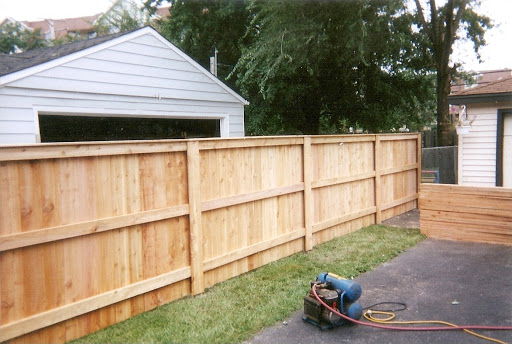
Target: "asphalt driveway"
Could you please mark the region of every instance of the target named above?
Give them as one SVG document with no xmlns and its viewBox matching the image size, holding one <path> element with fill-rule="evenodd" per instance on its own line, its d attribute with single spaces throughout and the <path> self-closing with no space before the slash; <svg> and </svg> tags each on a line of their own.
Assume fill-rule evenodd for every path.
<svg viewBox="0 0 512 344">
<path fill-rule="evenodd" d="M 395 301 L 407 303 L 407 309 L 397 313 L 397 320 L 441 320 L 463 325 L 512 326 L 512 247 L 508 246 L 427 239 L 399 256 L 369 272 L 363 274 L 356 279 L 361 285 L 363 291 L 359 302 L 365 307 L 382 301 Z M 251 344 L 278 343 L 286 344 L 313 343 L 446 343 L 484 343 L 489 342 L 461 331 L 407 332 L 371 328 L 359 325 L 347 325 L 332 330 L 322 331 L 313 326 L 302 321 L 303 312 L 299 311 L 284 322 L 261 332 L 247 342 Z M 481 331 L 477 332 L 512 344 L 512 331 Z"/>
</svg>

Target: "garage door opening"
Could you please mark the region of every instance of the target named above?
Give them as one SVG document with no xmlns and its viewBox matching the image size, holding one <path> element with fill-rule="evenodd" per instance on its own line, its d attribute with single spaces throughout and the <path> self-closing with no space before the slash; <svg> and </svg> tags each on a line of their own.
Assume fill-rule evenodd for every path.
<svg viewBox="0 0 512 344">
<path fill-rule="evenodd" d="M 39 115 L 39 122 L 41 142 L 72 142 L 95 141 L 140 140 L 175 139 L 213 137 L 220 137 L 220 119 L 183 119 L 161 118 L 140 118 L 73 116 L 57 115 Z"/>
</svg>

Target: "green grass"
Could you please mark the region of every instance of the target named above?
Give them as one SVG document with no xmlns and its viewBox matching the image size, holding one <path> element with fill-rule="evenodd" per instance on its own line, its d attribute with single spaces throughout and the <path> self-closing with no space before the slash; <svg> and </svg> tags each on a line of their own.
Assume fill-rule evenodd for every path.
<svg viewBox="0 0 512 344">
<path fill-rule="evenodd" d="M 317 246 L 309 252 L 302 252 L 266 265 L 260 268 L 216 285 L 197 297 L 186 297 L 81 338 L 73 343 L 238 343 L 248 339 L 262 329 L 282 321 L 295 311 L 303 308 L 303 298 L 309 288 L 309 282 L 315 279 L 320 272 L 327 271 L 351 278 L 370 270 L 418 243 L 424 238 L 418 230 L 402 229 L 378 225 L 374 225 Z"/>
</svg>

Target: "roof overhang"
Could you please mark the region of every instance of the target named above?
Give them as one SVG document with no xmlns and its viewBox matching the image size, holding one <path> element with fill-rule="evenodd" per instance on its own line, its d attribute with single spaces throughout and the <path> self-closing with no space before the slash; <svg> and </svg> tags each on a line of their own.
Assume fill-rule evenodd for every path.
<svg viewBox="0 0 512 344">
<path fill-rule="evenodd" d="M 454 105 L 484 103 L 508 102 L 512 101 L 512 92 L 506 92 L 508 93 L 486 94 L 462 95 L 448 95 L 448 103 Z"/>
</svg>

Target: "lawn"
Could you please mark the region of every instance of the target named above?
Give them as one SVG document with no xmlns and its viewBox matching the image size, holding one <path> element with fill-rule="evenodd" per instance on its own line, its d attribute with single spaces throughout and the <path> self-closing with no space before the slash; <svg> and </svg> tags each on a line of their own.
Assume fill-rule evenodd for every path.
<svg viewBox="0 0 512 344">
<path fill-rule="evenodd" d="M 74 341 L 73 343 L 238 343 L 248 339 L 262 329 L 284 320 L 294 312 L 303 307 L 303 298 L 309 288 L 309 284 L 321 271 L 329 271 L 348 278 L 353 278 L 396 256 L 424 239 L 419 230 L 394 228 L 380 225 L 373 225 L 317 246 L 311 251 L 298 253 L 214 286 L 200 295 L 181 299 L 147 312 Z"/>
</svg>

